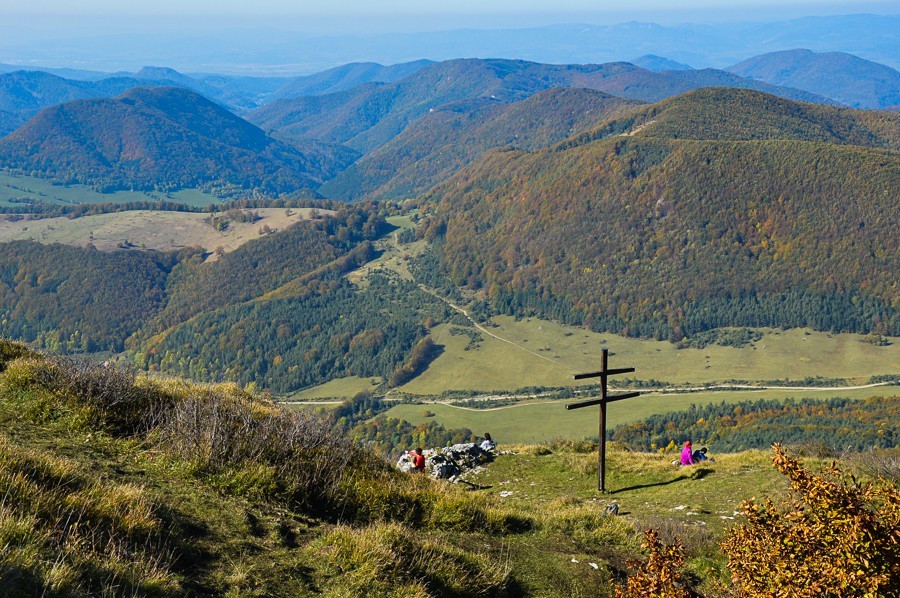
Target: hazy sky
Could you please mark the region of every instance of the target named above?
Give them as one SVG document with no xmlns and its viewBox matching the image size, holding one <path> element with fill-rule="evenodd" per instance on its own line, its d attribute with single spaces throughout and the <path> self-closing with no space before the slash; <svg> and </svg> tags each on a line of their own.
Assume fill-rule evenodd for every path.
<svg viewBox="0 0 900 598">
<path fill-rule="evenodd" d="M 527 26 L 579 21 L 599 23 L 612 23 L 632 19 L 658 22 L 713 21 L 736 19 L 759 19 L 866 12 L 895 14 L 900 11 L 900 0 L 865 0 L 854 2 L 843 0 L 685 0 L 678 2 L 666 0 L 529 0 L 324 0 L 90 0 L 0 0 L 0 17 L 8 23 L 51 26 L 66 18 L 70 24 L 86 24 L 92 22 L 114 22 L 138 27 L 188 24 L 195 25 L 201 17 L 209 24 L 237 24 L 279 26 L 294 29 L 312 29 L 324 26 L 336 31 L 342 29 L 377 28 L 383 30 L 470 26 L 475 27 Z"/>
<path fill-rule="evenodd" d="M 392 34 L 472 29 L 518 29 L 558 24 L 613 25 L 635 21 L 666 26 L 731 22 L 782 21 L 799 17 L 859 14 L 900 15 L 900 0 L 555 0 L 251 0 L 0 0 L 0 65 L 34 65 L 104 70 L 135 69 L 145 64 L 160 64 L 202 72 L 236 72 L 263 67 L 291 73 L 305 73 L 352 61 L 402 61 L 420 58 L 443 59 L 454 50 L 470 55 L 524 56 L 520 49 L 504 47 L 501 35 L 490 48 L 463 49 L 452 46 L 429 52 L 394 47 L 400 42 Z M 719 65 L 684 51 L 682 60 L 702 66 Z M 821 47 L 820 51 L 868 51 L 863 39 L 856 47 Z M 632 58 L 637 49 L 622 48 L 620 59 Z M 613 59 L 598 51 L 582 60 Z M 355 42 L 371 39 L 368 47 Z M 329 44 L 317 41 L 329 37 Z"/>
</svg>

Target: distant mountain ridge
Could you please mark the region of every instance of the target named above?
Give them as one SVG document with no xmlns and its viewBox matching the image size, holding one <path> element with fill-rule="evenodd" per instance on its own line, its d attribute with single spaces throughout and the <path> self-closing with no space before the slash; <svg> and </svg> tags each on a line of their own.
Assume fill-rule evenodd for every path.
<svg viewBox="0 0 900 598">
<path fill-rule="evenodd" d="M 201 72 L 216 63 L 226 73 L 247 73 L 261 65 L 271 67 L 266 71 L 290 75 L 316 72 L 363 59 L 387 65 L 422 58 L 441 61 L 463 57 L 522 59 L 545 63 L 601 63 L 629 60 L 639 55 L 654 54 L 697 67 L 723 68 L 757 54 L 803 47 L 818 52 L 843 51 L 900 69 L 900 17 L 896 14 L 851 14 L 763 20 L 756 14 L 743 21 L 709 22 L 686 22 L 662 25 L 654 22 L 652 13 L 646 13 L 645 22 L 623 22 L 612 24 L 585 24 L 577 15 L 558 13 L 562 24 L 513 28 L 479 28 L 434 30 L 434 22 L 427 23 L 427 31 L 348 35 L 297 32 L 282 28 L 256 28 L 244 22 L 238 40 L 233 30 L 186 33 L 183 29 L 141 34 L 108 32 L 86 45 L 67 44 L 64 57 L 72 65 L 100 70 L 136 69 L 148 63 L 165 64 L 186 72 Z M 4 44 L 8 59 L 50 63 L 60 58 L 60 44 L 48 34 L 46 38 Z M 296 65 L 298 55 L 304 56 L 303 65 Z"/>
<path fill-rule="evenodd" d="M 770 83 L 804 90 L 831 98 L 848 106 L 859 108 L 880 109 L 900 105 L 900 72 L 892 68 L 842 52 L 817 53 L 803 49 L 767 53 L 730 66 L 727 70 L 738 75 Z"/>
<path fill-rule="evenodd" d="M 153 87 L 132 89 L 114 99 L 77 100 L 46 109 L 14 132 L 0 140 L 0 166 L 36 173 L 60 180 L 86 183 L 104 188 L 194 187 L 217 182 L 277 192 L 316 187 L 326 177 L 343 169 L 355 156 L 351 150 L 309 142 L 307 154 L 273 139 L 256 127 L 192 91 L 180 88 Z"/>
<path fill-rule="evenodd" d="M 590 130 L 608 119 L 631 112 L 641 106 L 640 102 L 615 97 L 598 91 L 579 88 L 551 88 L 514 103 L 509 103 L 483 98 L 447 104 L 431 111 L 414 122 L 392 140 L 375 150 L 323 185 L 320 191 L 332 199 L 353 200 L 363 197 L 393 198 L 414 197 L 438 183 L 491 148 L 504 147 L 528 150 L 537 149 Z"/>
<path fill-rule="evenodd" d="M 387 84 L 369 83 L 333 94 L 276 101 L 248 115 L 248 119 L 273 135 L 288 140 L 310 137 L 328 142 L 345 144 L 365 153 L 390 141 L 414 120 L 447 103 L 476 98 L 485 98 L 509 102 L 523 99 L 535 93 L 552 87 L 587 88 L 626 98 L 653 102 L 707 85 L 723 85 L 753 88 L 799 100 L 829 103 L 827 99 L 813 94 L 739 78 L 732 74 L 712 69 L 654 73 L 628 63 L 548 65 L 518 60 L 459 59 L 432 64 L 395 83 Z"/>
<path fill-rule="evenodd" d="M 282 99 L 311 95 L 323 95 L 346 90 L 365 83 L 392 83 L 404 78 L 433 62 L 429 60 L 419 60 L 410 62 L 386 66 L 372 62 L 364 63 L 357 62 L 348 64 L 311 75 L 294 78 L 273 93 L 267 98 L 267 102 Z"/>
<path fill-rule="evenodd" d="M 672 60 L 667 58 L 654 55 L 645 55 L 629 61 L 632 64 L 653 72 L 658 72 L 672 70 L 689 70 L 693 68 L 689 65 Z"/>
</svg>

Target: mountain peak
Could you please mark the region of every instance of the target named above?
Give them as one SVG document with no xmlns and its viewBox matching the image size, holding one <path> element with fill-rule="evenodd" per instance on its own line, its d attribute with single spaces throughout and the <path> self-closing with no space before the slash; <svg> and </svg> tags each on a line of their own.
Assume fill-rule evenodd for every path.
<svg viewBox="0 0 900 598">
<path fill-rule="evenodd" d="M 132 76 L 136 79 L 151 81 L 170 81 L 185 85 L 192 85 L 197 83 L 194 79 L 175 70 L 167 67 L 153 66 L 145 66 Z"/>
<path fill-rule="evenodd" d="M 729 72 L 771 84 L 792 87 L 827 97 L 851 107 L 873 109 L 880 109 L 900 103 L 900 72 L 888 66 L 870 61 L 845 52 L 831 52 L 819 53 L 803 48 L 768 53 L 745 60 L 728 68 Z"/>
</svg>

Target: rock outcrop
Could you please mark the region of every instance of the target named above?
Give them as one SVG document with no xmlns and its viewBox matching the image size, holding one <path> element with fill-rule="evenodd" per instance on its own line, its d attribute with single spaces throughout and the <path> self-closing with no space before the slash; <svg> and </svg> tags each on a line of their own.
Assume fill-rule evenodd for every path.
<svg viewBox="0 0 900 598">
<path fill-rule="evenodd" d="M 422 452 L 426 458 L 426 471 L 433 479 L 446 479 L 452 481 L 465 473 L 476 469 L 494 459 L 496 450 L 485 450 L 475 443 L 462 443 L 438 449 L 428 449 Z M 397 461 L 397 467 L 406 473 L 412 471 L 412 460 L 410 454 L 406 453 Z"/>
</svg>

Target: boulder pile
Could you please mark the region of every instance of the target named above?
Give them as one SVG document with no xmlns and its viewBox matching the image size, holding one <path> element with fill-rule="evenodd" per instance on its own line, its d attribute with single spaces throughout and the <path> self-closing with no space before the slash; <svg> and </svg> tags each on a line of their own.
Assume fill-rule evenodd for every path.
<svg viewBox="0 0 900 598">
<path fill-rule="evenodd" d="M 495 450 L 485 450 L 475 443 L 462 443 L 438 449 L 428 449 L 422 452 L 426 458 L 426 471 L 433 479 L 446 479 L 452 481 L 467 472 L 472 471 L 493 460 L 495 455 Z M 397 466 L 401 471 L 408 472 L 412 471 L 412 460 L 409 454 L 405 453 L 397 462 Z"/>
</svg>

